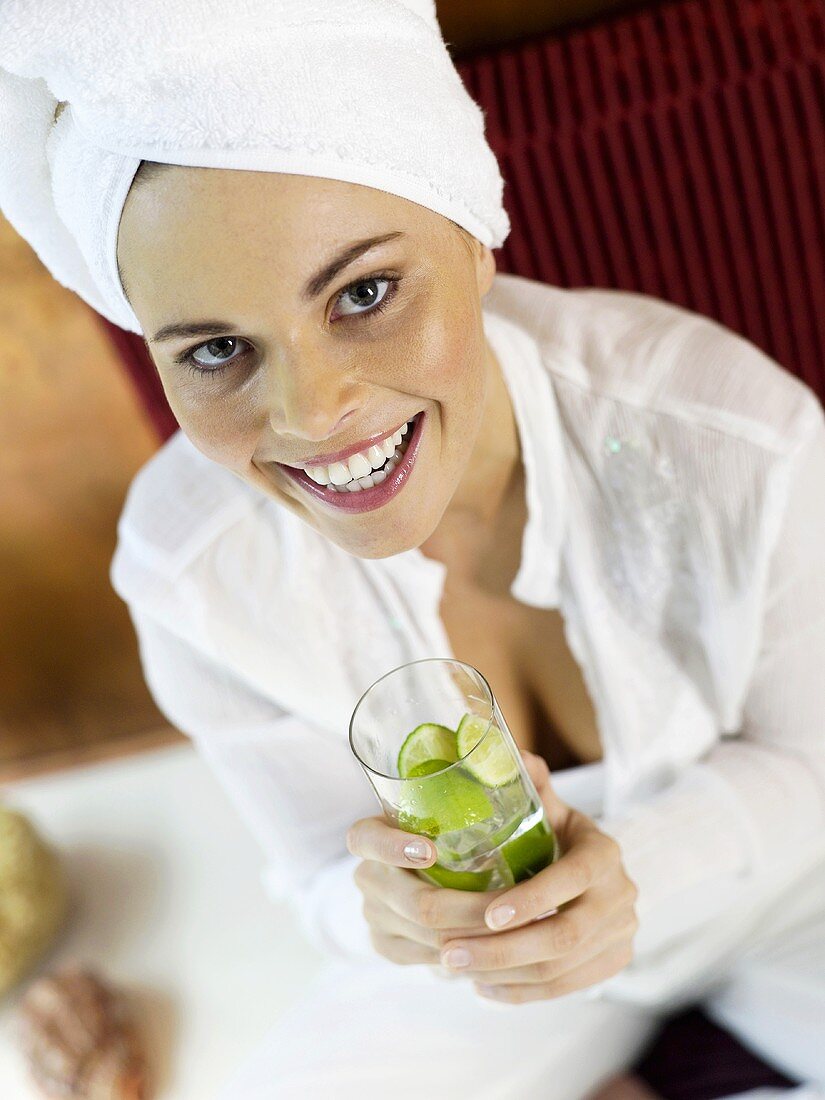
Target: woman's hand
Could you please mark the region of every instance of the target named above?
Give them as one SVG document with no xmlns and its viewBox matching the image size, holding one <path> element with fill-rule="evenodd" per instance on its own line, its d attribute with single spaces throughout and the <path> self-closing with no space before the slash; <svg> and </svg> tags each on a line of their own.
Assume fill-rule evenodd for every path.
<svg viewBox="0 0 825 1100">
<path fill-rule="evenodd" d="M 522 755 L 564 852 L 552 866 L 514 887 L 492 892 L 464 892 L 427 883 L 409 871 L 435 863 L 435 846 L 426 838 L 398 830 L 380 816 L 358 820 L 347 833 L 348 850 L 362 859 L 353 876 L 364 897 L 363 910 L 376 952 L 399 965 L 443 963 L 454 975 L 473 978 L 480 993 L 482 983 L 492 985 L 497 999 L 514 1003 L 558 996 L 598 983 L 622 969 L 631 960 L 631 943 L 638 925 L 634 908 L 637 890 L 622 868 L 619 846 L 589 818 L 562 802 L 551 788 L 548 768 L 543 758 L 522 750 Z M 489 920 L 493 908 L 510 905 L 516 913 L 503 932 Z M 469 952 L 469 966 L 455 967 L 445 952 L 459 947 Z M 412 859 L 408 845 L 420 845 L 425 858 Z M 541 917 L 560 906 L 565 907 L 554 915 Z"/>
<path fill-rule="evenodd" d="M 638 891 L 623 869 L 619 844 L 600 830 L 592 819 L 564 803 L 551 788 L 548 764 L 539 756 L 522 751 L 523 757 L 564 853 L 556 862 L 530 878 L 503 892 L 475 896 L 486 901 L 484 916 L 489 928 L 507 929 L 487 937 L 455 936 L 444 943 L 442 962 L 474 980 L 477 991 L 498 1001 L 517 1003 L 554 998 L 591 986 L 612 976 L 625 967 L 633 958 L 632 943 L 639 924 L 634 910 Z M 501 924 L 494 919 L 501 911 L 506 919 Z"/>
<path fill-rule="evenodd" d="M 364 896 L 363 913 L 369 924 L 372 944 L 377 952 L 389 960 L 402 965 L 421 963 L 439 966 L 442 943 L 456 936 L 492 937 L 493 933 L 484 924 L 485 909 L 499 892 L 474 893 L 437 886 L 424 881 L 409 871 L 433 865 L 436 859 L 435 846 L 427 838 L 399 830 L 380 817 L 370 817 L 355 822 L 346 835 L 349 852 L 363 858 L 354 873 L 354 880 Z M 425 853 L 424 858 L 411 858 L 410 844 Z"/>
</svg>

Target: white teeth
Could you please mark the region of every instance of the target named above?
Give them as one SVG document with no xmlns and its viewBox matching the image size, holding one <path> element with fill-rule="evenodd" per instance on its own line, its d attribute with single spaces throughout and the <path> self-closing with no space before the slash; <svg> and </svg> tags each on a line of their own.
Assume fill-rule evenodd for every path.
<svg viewBox="0 0 825 1100">
<path fill-rule="evenodd" d="M 369 460 L 360 452 L 348 458 L 347 463 L 351 477 L 355 479 L 365 477 L 371 473 L 372 467 Z"/>
<path fill-rule="evenodd" d="M 326 466 L 313 466 L 305 468 L 306 475 L 318 485 L 325 486 L 333 491 L 358 491 L 358 487 L 369 488 L 376 484 L 380 484 L 395 467 L 402 457 L 401 447 L 404 443 L 411 426 L 407 423 L 391 436 L 363 451 L 349 457 L 346 462 L 336 462 Z"/>
<path fill-rule="evenodd" d="M 386 459 L 386 458 L 380 446 L 374 445 L 370 447 L 366 453 L 373 470 L 377 470 L 382 466 Z"/>
<path fill-rule="evenodd" d="M 320 485 L 328 485 L 330 480 L 326 467 L 320 466 L 318 467 L 307 467 L 306 472 L 309 477 L 315 482 Z"/>
<path fill-rule="evenodd" d="M 347 465 L 340 462 L 332 463 L 328 468 L 328 472 L 331 483 L 337 485 L 343 485 L 351 479 L 351 475 Z"/>
<path fill-rule="evenodd" d="M 352 492 L 357 492 L 361 491 L 361 488 L 357 481 L 350 481 L 345 487 L 346 490 Z"/>
</svg>

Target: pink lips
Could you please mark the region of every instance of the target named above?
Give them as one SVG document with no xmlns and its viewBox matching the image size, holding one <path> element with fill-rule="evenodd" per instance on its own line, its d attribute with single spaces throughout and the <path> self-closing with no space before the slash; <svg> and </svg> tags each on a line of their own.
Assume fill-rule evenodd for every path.
<svg viewBox="0 0 825 1100">
<path fill-rule="evenodd" d="M 359 491 L 340 493 L 316 483 L 301 469 L 278 464 L 280 468 L 308 492 L 325 503 L 346 512 L 355 513 L 370 511 L 383 506 L 397 494 L 406 484 L 415 461 L 421 441 L 426 415 L 423 411 L 414 418 L 410 441 L 401 460 L 392 473 L 380 484 L 370 489 L 363 489 Z"/>
<path fill-rule="evenodd" d="M 386 431 L 338 452 L 313 458 L 302 462 L 299 466 L 291 467 L 305 470 L 314 466 L 326 466 L 336 462 L 345 462 L 350 457 L 361 451 L 366 451 L 371 445 L 376 444 L 396 434 L 408 421 L 404 421 L 391 431 Z"/>
</svg>

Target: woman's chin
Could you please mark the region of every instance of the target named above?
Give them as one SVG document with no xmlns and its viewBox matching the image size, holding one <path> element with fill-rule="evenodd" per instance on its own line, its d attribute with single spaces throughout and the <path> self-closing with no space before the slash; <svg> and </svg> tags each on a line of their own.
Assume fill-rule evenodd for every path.
<svg viewBox="0 0 825 1100">
<path fill-rule="evenodd" d="M 352 555 L 364 559 L 384 559 L 419 547 L 431 535 L 431 528 L 426 523 L 422 524 L 420 520 L 413 525 L 400 527 L 394 524 L 376 525 L 375 529 L 358 531 L 346 531 L 327 529 L 322 532 L 325 536 Z"/>
<path fill-rule="evenodd" d="M 364 559 L 384 559 L 404 552 L 417 547 L 422 540 L 407 538 L 390 538 L 383 537 L 379 539 L 352 540 L 332 539 L 343 549 L 352 555 Z"/>
</svg>

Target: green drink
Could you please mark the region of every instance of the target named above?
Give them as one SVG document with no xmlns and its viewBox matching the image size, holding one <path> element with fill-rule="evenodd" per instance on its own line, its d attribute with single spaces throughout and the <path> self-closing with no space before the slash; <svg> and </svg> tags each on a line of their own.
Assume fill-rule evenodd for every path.
<svg viewBox="0 0 825 1100">
<path fill-rule="evenodd" d="M 539 798 L 485 678 L 471 666 L 452 660 L 432 659 L 406 664 L 377 680 L 358 703 L 350 724 L 350 744 L 375 790 L 388 819 L 400 829 L 429 837 L 437 848 L 437 864 L 417 872 L 423 879 L 454 889 L 482 891 L 506 888 L 538 872 L 559 857 L 558 845 Z"/>
</svg>

